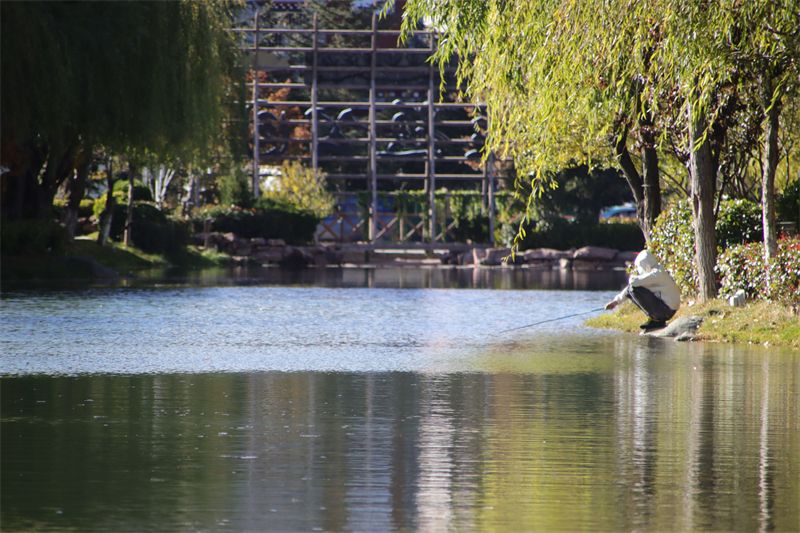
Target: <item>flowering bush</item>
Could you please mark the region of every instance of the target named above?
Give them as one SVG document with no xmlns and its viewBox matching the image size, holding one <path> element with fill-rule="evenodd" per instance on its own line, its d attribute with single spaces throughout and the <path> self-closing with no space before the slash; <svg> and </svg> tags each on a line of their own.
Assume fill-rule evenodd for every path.
<svg viewBox="0 0 800 533">
<path fill-rule="evenodd" d="M 651 251 L 671 274 L 680 288 L 683 296 L 693 296 L 697 291 L 697 277 L 694 266 L 694 238 L 691 221 L 692 217 L 690 206 L 687 201 L 680 201 L 671 208 L 661 213 L 656 222 L 651 234 L 650 247 Z"/>
<path fill-rule="evenodd" d="M 697 276 L 694 264 L 694 236 L 692 226 L 692 213 L 688 202 L 684 200 L 679 202 L 658 217 L 651 236 L 650 248 L 672 275 L 685 297 L 692 296 L 697 292 Z M 762 236 L 761 210 L 758 204 L 748 200 L 726 200 L 721 203 L 716 225 L 717 240 L 719 252 L 736 245 L 760 240 Z M 760 244 L 753 249 L 760 249 Z"/>
<path fill-rule="evenodd" d="M 744 290 L 749 298 L 769 299 L 793 306 L 800 305 L 800 238 L 782 238 L 778 243 L 778 252 L 767 269 L 764 262 L 762 243 L 752 243 L 730 247 L 719 256 L 717 270 L 722 279 L 720 295 L 728 297 L 740 289 Z"/>
</svg>

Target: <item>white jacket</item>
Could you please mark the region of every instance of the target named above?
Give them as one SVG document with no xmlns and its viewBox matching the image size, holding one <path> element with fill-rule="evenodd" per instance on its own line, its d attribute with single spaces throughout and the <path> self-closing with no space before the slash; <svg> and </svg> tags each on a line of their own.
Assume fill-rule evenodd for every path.
<svg viewBox="0 0 800 533">
<path fill-rule="evenodd" d="M 665 303 L 670 309 L 677 310 L 680 305 L 680 290 L 670 274 L 661 266 L 653 255 L 645 250 L 638 254 L 634 263 L 638 273 L 630 276 L 628 286 L 615 296 L 614 302 L 619 303 L 627 297 L 629 288 L 638 287 L 646 288 Z"/>
</svg>

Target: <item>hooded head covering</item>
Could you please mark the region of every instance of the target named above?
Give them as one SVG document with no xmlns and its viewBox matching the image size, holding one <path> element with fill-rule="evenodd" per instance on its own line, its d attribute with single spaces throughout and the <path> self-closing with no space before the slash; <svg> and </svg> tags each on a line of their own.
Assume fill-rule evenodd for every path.
<svg viewBox="0 0 800 533">
<path fill-rule="evenodd" d="M 657 269 L 661 270 L 662 268 L 655 257 L 651 253 L 646 250 L 642 250 L 637 256 L 634 263 L 640 276 Z"/>
</svg>

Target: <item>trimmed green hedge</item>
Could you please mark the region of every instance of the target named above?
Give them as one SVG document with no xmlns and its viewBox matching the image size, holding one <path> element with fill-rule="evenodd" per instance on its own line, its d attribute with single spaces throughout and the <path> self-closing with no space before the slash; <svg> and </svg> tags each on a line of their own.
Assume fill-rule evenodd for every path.
<svg viewBox="0 0 800 533">
<path fill-rule="evenodd" d="M 59 224 L 54 221 L 32 219 L 28 220 L 16 220 L 12 221 L 4 220 L 0 221 L 0 249 L 3 255 L 15 255 L 29 253 L 63 252 L 68 240 L 65 229 Z"/>
<path fill-rule="evenodd" d="M 541 247 L 558 249 L 577 248 L 585 246 L 597 246 L 611 248 L 626 251 L 638 251 L 644 249 L 645 241 L 640 228 L 636 223 L 602 223 L 591 225 L 580 224 L 560 219 L 549 222 L 544 229 L 528 231 L 520 245 L 521 250 Z"/>
<path fill-rule="evenodd" d="M 251 238 L 283 239 L 290 244 L 305 244 L 312 241 L 320 218 L 312 213 L 266 199 L 259 199 L 253 208 L 246 209 L 233 206 L 229 207 L 220 206 L 204 210 L 198 210 L 193 217 L 193 225 L 196 232 L 202 231 L 206 217 L 212 219 L 211 230 L 225 233 L 230 232 L 240 237 Z"/>
<path fill-rule="evenodd" d="M 189 242 L 189 225 L 184 222 L 170 218 L 152 204 L 144 202 L 135 202 L 132 220 L 132 242 L 134 246 L 146 252 L 155 253 L 173 254 L 182 251 Z M 122 241 L 124 234 L 124 228 L 127 215 L 127 206 L 115 204 L 110 233 L 111 238 L 117 241 Z"/>
</svg>

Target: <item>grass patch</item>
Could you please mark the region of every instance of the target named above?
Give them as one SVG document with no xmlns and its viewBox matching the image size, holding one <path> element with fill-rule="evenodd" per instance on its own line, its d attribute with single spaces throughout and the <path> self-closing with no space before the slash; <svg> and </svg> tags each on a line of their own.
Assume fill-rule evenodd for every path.
<svg viewBox="0 0 800 533">
<path fill-rule="evenodd" d="M 169 261 L 176 266 L 191 268 L 201 268 L 219 266 L 223 266 L 231 263 L 231 256 L 217 251 L 196 246 L 190 245 L 179 253 L 169 256 Z"/>
<path fill-rule="evenodd" d="M 162 256 L 157 254 L 149 254 L 132 247 L 126 247 L 120 243 L 109 241 L 103 246 L 99 246 L 95 241 L 86 239 L 76 239 L 68 245 L 64 255 L 68 257 L 88 257 L 107 267 L 119 272 L 123 272 L 167 266 L 169 262 Z"/>
<path fill-rule="evenodd" d="M 647 320 L 646 316 L 633 304 L 629 301 L 625 301 L 612 312 L 608 312 L 590 318 L 585 322 L 587 326 L 603 329 L 611 329 L 620 330 L 628 332 L 639 332 L 639 325 Z"/>
<path fill-rule="evenodd" d="M 750 303 L 743 307 L 731 307 L 723 300 L 713 300 L 707 303 L 690 306 L 684 305 L 678 311 L 675 318 L 692 315 L 698 315 L 704 319 L 697 336 L 703 340 L 721 342 L 766 344 L 800 349 L 800 318 L 788 308 L 776 303 L 760 301 Z M 613 312 L 590 318 L 585 322 L 588 326 L 605 329 L 613 329 L 631 332 L 639 332 L 638 326 L 646 320 L 645 315 L 630 302 L 626 302 Z"/>
<path fill-rule="evenodd" d="M 120 243 L 108 240 L 105 246 L 99 246 L 94 239 L 83 237 L 68 243 L 62 253 L 29 253 L 12 256 L 2 256 L 2 281 L 16 281 L 43 280 L 47 281 L 92 279 L 98 277 L 97 268 L 92 264 L 98 264 L 117 273 L 124 275 L 139 271 L 176 266 L 189 269 L 221 266 L 230 263 L 230 256 L 211 250 L 207 250 L 194 246 L 189 246 L 177 253 L 168 256 L 148 253 L 134 247 L 127 247 Z"/>
</svg>

